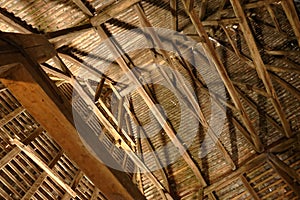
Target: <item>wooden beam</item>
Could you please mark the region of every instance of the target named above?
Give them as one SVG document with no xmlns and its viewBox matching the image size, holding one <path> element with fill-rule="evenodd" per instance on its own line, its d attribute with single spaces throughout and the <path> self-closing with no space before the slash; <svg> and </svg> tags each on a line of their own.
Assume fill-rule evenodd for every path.
<svg viewBox="0 0 300 200">
<path fill-rule="evenodd" d="M 197 16 L 194 10 L 189 11 L 187 8 L 186 2 L 187 1 L 183 0 L 182 1 L 185 7 L 185 9 L 191 20 L 194 25 L 199 36 L 204 39 L 205 43 L 203 43 L 203 48 L 204 46 L 205 51 L 209 57 L 213 62 L 224 84 L 227 89 L 232 100 L 235 105 L 240 113 L 242 119 L 245 126 L 249 132 L 251 136 L 253 142 L 258 152 L 262 152 L 263 150 L 263 146 L 245 110 L 239 98 L 235 88 L 229 77 L 227 72 L 223 64 L 217 54 L 201 22 Z"/>
<path fill-rule="evenodd" d="M 208 1 L 209 0 L 202 0 L 200 5 L 199 16 L 200 20 L 203 20 L 206 14 L 207 7 Z"/>
<path fill-rule="evenodd" d="M 99 26 L 100 27 L 96 27 L 96 29 L 99 35 L 102 39 L 106 39 L 108 41 L 106 44 L 124 73 L 127 73 L 129 77 L 128 78 L 133 81 L 133 83 L 137 85 L 138 87 L 137 91 L 141 96 L 147 105 L 151 110 L 159 123 L 165 131 L 166 133 L 170 138 L 173 143 L 178 149 L 179 152 L 195 174 L 196 176 L 199 180 L 202 186 L 206 186 L 207 185 L 200 171 L 186 150 L 177 137 L 170 124 L 166 122 L 164 117 L 160 110 L 155 106 L 155 104 L 144 88 L 143 89 L 142 84 L 135 74 L 132 72 L 130 67 L 129 67 L 124 59 L 113 42 L 108 36 L 103 29 Z"/>
<path fill-rule="evenodd" d="M 243 183 L 243 184 L 246 188 L 247 190 L 250 194 L 255 200 L 260 200 L 259 196 L 258 195 L 250 184 L 247 180 L 244 175 L 241 175 L 240 178 Z"/>
<path fill-rule="evenodd" d="M 177 31 L 178 29 L 178 4 L 177 0 L 170 0 L 171 17 L 171 25 L 173 30 Z"/>
<path fill-rule="evenodd" d="M 267 4 L 266 7 L 269 14 L 275 26 L 277 31 L 280 32 L 281 32 L 281 30 L 280 25 L 274 12 L 270 4 Z"/>
<path fill-rule="evenodd" d="M 8 163 L 17 155 L 22 151 L 18 148 L 13 148 L 13 149 L 2 158 L 1 157 L 0 164 L 0 170 L 2 170 L 6 165 Z"/>
<path fill-rule="evenodd" d="M 36 192 L 43 182 L 48 175 L 49 174 L 45 171 L 43 171 L 35 181 L 32 185 L 28 191 L 27 189 L 27 191 L 22 198 L 22 200 L 27 200 L 31 198 Z M 61 151 L 57 153 L 57 154 L 54 158 L 49 164 L 48 166 L 51 170 L 52 169 L 62 155 L 62 151 Z"/>
<path fill-rule="evenodd" d="M 85 14 L 89 16 L 93 16 L 93 13 L 86 7 L 82 1 L 83 0 L 72 0 Z"/>
<path fill-rule="evenodd" d="M 15 46 L 22 52 L 17 54 L 7 55 L 0 54 L 0 68 L 2 72 L 0 79 L 2 83 L 8 87 L 19 101 L 48 132 L 60 146 L 64 149 L 66 153 L 84 172 L 102 192 L 106 194 L 108 198 L 114 198 L 114 194 L 118 194 L 125 199 L 144 199 L 140 193 L 125 173 L 110 169 L 97 159 L 91 151 L 86 148 L 78 134 L 74 124 L 73 117 L 79 117 L 76 113 L 72 112 L 72 108 L 68 101 L 64 99 L 57 88 L 39 66 L 35 61 L 36 60 L 43 62 L 53 56 L 48 53 L 52 51 L 50 43 L 48 47 L 40 51 L 35 49 L 25 52 L 21 50 L 20 46 Z M 27 35 L 29 36 L 14 35 L 14 37 L 20 37 L 14 41 L 19 43 L 17 44 L 27 47 L 24 43 L 38 47 L 38 43 L 37 36 Z M 102 154 L 111 157 L 103 146 L 99 146 L 99 150 L 101 150 Z M 1 39 L 6 38 L 9 42 L 9 35 L 1 33 Z M 84 123 L 80 123 L 81 128 L 89 131 L 88 127 Z M 43 60 L 36 55 L 28 57 L 29 53 L 41 55 Z M 40 43 L 47 43 L 47 40 L 39 38 Z M 8 64 L 10 63 L 23 63 L 18 65 Z M 60 137 L 63 131 L 65 137 Z M 22 36 L 27 39 L 22 41 Z M 44 52 L 47 53 L 45 58 Z M 102 157 L 100 159 L 106 159 Z"/>
<path fill-rule="evenodd" d="M 125 104 L 123 105 L 128 114 L 129 118 L 130 116 L 132 120 L 140 126 L 137 131 L 139 131 L 139 134 L 137 134 L 142 136 L 137 138 L 144 138 L 145 142 L 153 157 L 158 169 L 160 172 L 162 176 L 163 180 L 165 184 L 164 184 L 167 191 L 170 192 L 170 187 L 168 181 L 167 176 L 156 154 L 154 153 L 155 151 L 151 144 L 150 140 L 149 140 L 146 132 L 141 125 L 137 117 L 132 111 L 133 110 L 129 107 L 130 106 Z M 111 84 L 110 85 L 113 91 L 119 99 L 122 98 L 117 89 Z M 139 148 L 141 148 L 141 145 L 139 140 L 137 143 L 137 147 L 139 144 Z M 130 124 L 128 124 L 128 131 L 130 128 Z M 139 153 L 141 153 L 141 150 L 139 150 Z"/>
<path fill-rule="evenodd" d="M 35 28 L 33 28 L 30 24 L 29 26 L 26 22 L 19 18 L 14 15 L 14 14 L 9 12 L 5 9 L 4 8 L 0 8 L 0 19 L 2 19 L 5 23 L 13 28 L 18 31 L 22 33 L 28 33 L 26 34 L 35 33 L 40 33 L 40 31 Z"/>
<path fill-rule="evenodd" d="M 279 168 L 287 173 L 294 181 L 294 182 L 298 182 L 300 185 L 300 177 L 296 170 L 295 170 L 288 165 L 283 161 L 276 156 L 275 154 L 271 153 L 268 154 L 268 155 L 271 162 L 272 162 Z"/>
<path fill-rule="evenodd" d="M 282 6 L 289 21 L 293 29 L 298 42 L 299 47 L 300 45 L 300 24 L 298 15 L 295 7 L 294 2 L 293 0 L 282 0 L 281 3 Z"/>
<path fill-rule="evenodd" d="M 293 86 L 287 82 L 277 75 L 278 74 L 273 73 L 273 71 L 275 72 L 277 71 L 273 69 L 274 67 L 267 65 L 266 66 L 267 70 L 268 69 L 270 77 L 274 79 L 277 83 L 288 91 L 298 99 L 300 100 L 300 92 Z M 240 54 L 236 54 L 240 60 L 244 62 L 250 66 L 251 68 L 255 69 L 255 66 L 252 60 L 243 55 L 239 53 Z M 216 41 L 218 45 L 220 45 L 228 50 L 232 52 L 234 52 L 234 51 L 226 46 L 222 45 L 220 42 Z M 294 69 L 287 69 L 281 68 L 285 71 L 280 70 L 279 72 L 288 72 L 290 71 L 295 72 Z M 296 69 L 297 71 L 298 73 L 298 69 Z M 297 67 L 296 65 L 295 67 Z"/>
<path fill-rule="evenodd" d="M 257 73 L 259 77 L 262 81 L 263 82 L 267 92 L 270 95 L 273 106 L 280 119 L 285 132 L 286 137 L 290 138 L 292 134 L 290 126 L 285 114 L 280 104 L 278 97 L 274 88 L 272 82 L 265 66 L 262 59 L 255 41 L 254 36 L 253 36 L 246 17 L 241 5 L 239 1 L 237 0 L 230 0 L 231 3 L 233 7 L 235 14 L 240 20 L 240 26 L 247 44 L 254 64 L 255 64 Z"/>
<path fill-rule="evenodd" d="M 11 144 L 15 145 L 19 148 L 32 160 L 42 169 L 47 173 L 47 175 L 59 185 L 63 188 L 74 198 L 77 196 L 76 192 L 73 191 L 70 186 L 65 183 L 62 179 L 55 174 L 55 172 L 50 169 L 36 154 L 31 148 L 23 144 L 23 143 L 16 139 L 13 139 L 9 142 L 11 142 Z"/>
<path fill-rule="evenodd" d="M 235 180 L 239 178 L 241 174 L 242 174 L 250 170 L 253 170 L 258 167 L 264 164 L 267 160 L 267 154 L 263 153 L 249 159 L 246 163 L 242 164 L 238 169 L 227 176 L 225 176 L 217 182 L 210 185 L 206 188 L 204 188 L 204 195 L 208 195 L 210 193 L 214 191 L 220 190 L 223 187 L 231 183 Z"/>
<path fill-rule="evenodd" d="M 277 167 L 279 166 L 275 164 L 273 160 L 269 160 L 268 161 L 268 162 L 271 166 L 278 174 L 291 189 L 298 197 L 299 199 L 300 195 L 300 188 L 298 183 L 297 185 L 297 183 L 293 181 L 293 177 L 291 177 L 287 174 L 285 170 L 284 171 L 281 167 Z M 270 159 L 270 157 L 268 158 Z"/>
<path fill-rule="evenodd" d="M 140 1 L 141 0 L 121 0 L 123 1 L 118 1 L 118 2 L 106 8 L 93 17 L 92 17 L 90 21 L 93 26 L 96 27 L 100 25 L 113 18 L 122 12 L 126 10 L 132 6 Z"/>
<path fill-rule="evenodd" d="M 183 91 L 184 95 L 177 91 L 177 89 L 174 85 L 172 81 L 164 70 L 159 70 L 160 73 L 164 78 L 174 89 L 175 94 L 183 100 L 186 98 L 189 100 L 184 102 L 187 106 L 187 108 L 191 108 L 191 114 L 195 115 L 203 127 L 208 128 L 207 132 L 210 137 L 214 142 L 223 155 L 226 161 L 231 167 L 233 170 L 236 168 L 235 164 L 228 153 L 223 145 L 218 138 L 213 130 L 209 125 L 196 99 L 181 77 L 174 74 L 178 85 Z M 168 53 L 164 49 L 163 44 L 158 36 L 153 30 L 148 31 L 148 33 L 157 45 L 161 52 L 163 57 L 171 67 L 173 69 L 178 68 L 174 64 Z M 138 4 L 134 6 L 139 18 L 141 23 L 143 27 L 152 27 L 151 23 L 150 23 L 140 5 Z M 193 0 L 188 3 L 193 5 Z M 193 7 L 192 5 L 188 6 Z"/>
</svg>

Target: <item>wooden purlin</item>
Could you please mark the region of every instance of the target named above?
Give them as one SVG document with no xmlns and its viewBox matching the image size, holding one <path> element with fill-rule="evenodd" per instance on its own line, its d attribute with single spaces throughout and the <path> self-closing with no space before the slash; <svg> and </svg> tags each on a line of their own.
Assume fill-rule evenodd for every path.
<svg viewBox="0 0 300 200">
<path fill-rule="evenodd" d="M 270 75 L 269 75 L 262 59 L 254 38 L 246 18 L 245 14 L 239 1 L 237 0 L 230 0 L 236 16 L 238 17 L 240 21 L 239 23 L 242 31 L 244 35 L 245 40 L 247 44 L 252 58 L 256 68 L 255 68 L 258 74 L 259 78 L 263 81 L 266 91 L 271 98 L 272 103 L 280 119 L 285 132 L 286 137 L 291 137 L 292 135 L 291 129 L 281 105 L 279 101 L 278 97 L 271 81 Z"/>
<path fill-rule="evenodd" d="M 255 130 L 240 100 L 233 84 L 230 79 L 226 70 L 223 64 L 220 60 L 207 34 L 202 24 L 202 23 L 197 16 L 194 10 L 189 11 L 185 0 L 182 0 L 186 10 L 186 12 L 189 16 L 198 34 L 204 41 L 203 46 L 206 52 L 210 57 L 214 63 L 216 68 L 228 91 L 232 100 L 240 113 L 241 116 L 244 124 L 249 132 L 255 147 L 258 152 L 262 152 L 263 150 L 263 146 L 258 135 Z"/>
<path fill-rule="evenodd" d="M 108 36 L 103 29 L 99 26 L 100 27 L 96 27 L 96 29 L 102 39 L 108 39 L 106 45 L 107 43 L 108 47 L 119 65 L 125 74 L 126 72 L 128 76 L 138 87 L 139 88 L 137 90 L 144 100 L 148 107 L 152 108 L 152 111 L 154 115 L 167 134 L 170 138 L 174 145 L 178 148 L 179 152 L 191 168 L 194 173 L 199 180 L 202 186 L 206 186 L 207 184 L 202 175 L 200 171 L 193 161 L 190 156 L 176 136 L 170 124 L 166 122 L 165 121 L 163 116 L 159 109 L 155 106 L 155 104 L 152 99 L 143 87 L 140 81 L 136 76 L 137 75 L 133 73 L 128 65 L 119 52 L 117 48 L 114 43 L 110 40 Z"/>
</svg>

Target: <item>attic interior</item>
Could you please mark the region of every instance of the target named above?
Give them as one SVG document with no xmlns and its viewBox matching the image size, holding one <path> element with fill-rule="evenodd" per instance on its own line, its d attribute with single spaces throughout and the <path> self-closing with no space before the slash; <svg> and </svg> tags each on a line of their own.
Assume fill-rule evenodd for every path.
<svg viewBox="0 0 300 200">
<path fill-rule="evenodd" d="M 254 199 L 300 199 L 300 24 L 299 20 L 300 2 L 290 0 L 92 0 L 6 0 L 0 2 L 0 138 L 0 199 L 7 200 L 81 199 L 102 200 L 147 200 Z"/>
</svg>

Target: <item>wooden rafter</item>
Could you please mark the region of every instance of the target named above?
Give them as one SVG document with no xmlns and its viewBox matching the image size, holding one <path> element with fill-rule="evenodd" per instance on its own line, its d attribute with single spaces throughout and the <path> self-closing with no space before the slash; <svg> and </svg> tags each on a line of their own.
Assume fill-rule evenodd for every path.
<svg viewBox="0 0 300 200">
<path fill-rule="evenodd" d="M 102 24 L 115 16 L 131 7 L 133 5 L 139 2 L 141 0 L 122 0 L 115 4 L 113 4 L 110 6 L 101 11 L 102 12 L 97 13 L 97 15 L 93 16 L 90 21 L 92 25 L 96 27 Z"/>
<path fill-rule="evenodd" d="M 268 69 L 270 77 L 274 80 L 281 86 L 288 91 L 294 96 L 298 99 L 300 100 L 300 92 L 293 86 L 273 72 L 295 72 L 294 68 L 292 69 L 287 68 L 289 69 L 282 68 L 278 69 L 279 67 L 275 67 L 278 68 L 275 70 L 274 71 L 274 66 L 266 65 L 267 70 Z M 239 52 L 240 53 L 236 53 L 239 59 L 247 64 L 252 68 L 255 69 L 255 66 L 252 60 L 243 55 Z M 220 45 L 230 51 L 234 53 L 235 53 L 235 51 L 228 47 L 223 45 L 219 42 L 215 40 L 215 43 L 216 41 L 218 45 Z M 297 68 L 296 71 L 297 72 L 298 72 Z"/>
<path fill-rule="evenodd" d="M 231 167 L 233 170 L 236 168 L 235 164 L 228 153 L 225 148 L 216 135 L 205 118 L 203 113 L 198 103 L 189 89 L 181 78 L 180 76 L 176 76 L 176 73 L 174 76 L 176 77 L 177 83 L 180 88 L 184 88 L 183 89 L 185 95 L 188 100 L 183 102 L 187 105 L 187 108 L 194 108 L 190 110 L 192 115 L 193 113 L 199 121 L 201 123 L 203 127 L 208 128 L 207 134 L 208 132 L 208 134 L 214 142 L 223 155 L 226 161 Z M 160 39 L 154 31 L 148 31 L 149 34 L 152 38 L 160 50 L 164 59 L 165 59 L 170 66 L 174 69 L 176 69 L 176 68 L 171 58 L 167 51 L 164 50 L 163 44 Z M 140 5 L 139 6 L 138 4 L 134 6 L 139 18 L 141 23 L 143 27 L 152 27 L 151 24 L 147 18 Z M 169 84 L 169 85 L 173 87 L 175 92 L 178 91 L 176 87 L 170 79 L 166 72 L 162 71 L 164 70 L 159 70 L 160 73 Z M 181 99 L 185 99 L 185 97 L 180 93 L 178 92 L 175 94 L 181 97 Z M 194 4 L 192 3 L 194 2 L 190 1 L 189 4 Z M 194 6 L 190 5 L 190 8 Z"/>
<path fill-rule="evenodd" d="M 17 17 L 12 13 L 8 12 L 6 9 L 2 8 L 0 8 L 0 19 L 1 19 L 5 22 L 10 26 L 14 28 L 16 30 L 21 32 L 22 33 L 39 33 L 39 31 L 31 26 L 32 25 L 29 25 L 24 21 Z"/>
<path fill-rule="evenodd" d="M 86 7 L 82 1 L 83 0 L 72 0 L 85 14 L 89 16 L 93 16 L 93 13 Z"/>
<path fill-rule="evenodd" d="M 276 156 L 272 154 L 269 154 L 268 159 L 269 159 L 268 162 L 272 167 L 286 183 L 298 197 L 299 199 L 300 195 L 300 191 L 299 180 L 298 181 L 297 179 L 298 183 L 295 181 L 294 180 L 299 178 L 299 175 L 292 169 L 282 161 Z M 291 176 L 291 172 L 294 175 L 296 174 L 296 177 L 294 176 Z"/>
<path fill-rule="evenodd" d="M 240 20 L 240 26 L 242 31 L 244 35 L 245 40 L 248 46 L 251 56 L 256 67 L 256 70 L 260 79 L 261 79 L 264 84 L 266 91 L 271 98 L 272 103 L 280 119 L 286 135 L 287 137 L 291 137 L 292 134 L 291 129 L 284 112 L 282 108 L 275 90 L 271 81 L 270 77 L 264 64 L 260 54 L 253 35 L 249 26 L 247 19 L 240 3 L 238 0 L 230 0 L 231 3 L 233 7 L 235 14 Z"/>
<path fill-rule="evenodd" d="M 227 72 L 223 64 L 220 60 L 203 26 L 201 22 L 197 16 L 194 10 L 189 11 L 187 7 L 186 2 L 187 1 L 183 0 L 182 1 L 185 7 L 186 11 L 195 27 L 197 32 L 200 37 L 204 39 L 205 43 L 203 43 L 203 46 L 207 54 L 214 63 L 216 68 L 228 91 L 231 97 L 233 102 L 239 111 L 242 118 L 243 122 L 250 134 L 257 151 L 261 152 L 263 150 L 263 146 L 245 110 L 238 96 L 235 88 L 229 77 Z"/>
<path fill-rule="evenodd" d="M 251 195 L 255 200 L 260 200 L 259 196 L 258 195 L 250 184 L 247 180 L 245 176 L 243 175 L 241 175 L 240 178 L 242 180 L 243 184 Z"/>
<path fill-rule="evenodd" d="M 170 138 L 174 145 L 178 148 L 179 152 L 195 174 L 196 176 L 199 180 L 202 186 L 206 186 L 207 185 L 200 171 L 194 162 L 177 137 L 173 130 L 172 126 L 168 123 L 166 123 L 164 117 L 161 112 L 155 105 L 155 104 L 152 99 L 146 91 L 142 86 L 142 84 L 135 74 L 131 71 L 131 69 L 126 62 L 113 42 L 113 41 L 110 40 L 108 36 L 102 28 L 103 27 L 98 26 L 96 29 L 99 35 L 102 39 L 107 39 L 107 43 L 108 47 L 111 52 L 124 73 L 127 73 L 129 78 L 138 86 L 137 90 L 141 96 L 144 100 L 148 107 L 152 108 L 152 112 L 153 112 L 160 125 L 162 126 L 166 133 Z"/>
<path fill-rule="evenodd" d="M 291 25 L 297 39 L 298 43 L 299 47 L 300 45 L 300 23 L 298 15 L 295 7 L 294 2 L 293 0 L 282 0 L 281 3 L 282 6 Z"/>
<path fill-rule="evenodd" d="M 41 185 L 41 183 L 45 180 L 48 175 L 49 174 L 45 171 L 43 171 L 35 181 L 30 188 L 25 194 L 22 198 L 22 200 L 26 200 L 31 198 L 35 193 Z M 59 151 L 55 157 L 53 159 L 48 165 L 48 168 L 51 169 L 53 168 L 62 155 L 63 152 L 61 151 Z M 67 193 L 69 194 L 68 191 Z"/>
<path fill-rule="evenodd" d="M 178 4 L 177 0 L 170 0 L 171 17 L 171 19 L 172 29 L 176 31 L 178 30 L 178 12 L 177 14 L 178 10 Z"/>
<path fill-rule="evenodd" d="M 165 184 L 165 188 L 170 192 L 170 185 L 169 187 L 167 176 L 163 169 L 163 168 L 157 156 L 154 152 L 155 152 L 149 140 L 145 131 L 142 127 L 138 119 L 134 113 L 131 110 L 129 106 L 124 104 L 125 109 L 128 114 L 134 122 L 135 123 L 139 124 L 140 127 L 138 128 L 139 130 L 139 134 L 141 134 L 141 138 L 145 138 L 145 141 L 147 146 L 150 150 L 151 153 L 152 151 L 152 155 L 157 166 L 163 178 L 163 180 Z M 116 88 L 111 84 L 110 85 L 112 89 L 115 94 L 119 99 L 122 98 L 120 94 Z M 137 142 L 137 147 L 139 144 L 139 142 Z M 130 124 L 127 126 L 130 127 Z M 138 152 L 141 153 L 141 150 Z M 138 138 L 140 138 L 139 136 Z M 139 148 L 141 148 L 140 146 Z"/>
</svg>

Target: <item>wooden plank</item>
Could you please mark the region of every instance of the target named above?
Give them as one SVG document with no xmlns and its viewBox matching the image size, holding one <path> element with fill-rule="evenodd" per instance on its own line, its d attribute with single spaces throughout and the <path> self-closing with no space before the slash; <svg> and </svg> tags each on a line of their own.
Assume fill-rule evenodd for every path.
<svg viewBox="0 0 300 200">
<path fill-rule="evenodd" d="M 289 21 L 293 29 L 299 45 L 300 47 L 300 23 L 296 8 L 295 9 L 294 1 L 292 0 L 282 0 L 281 3 L 282 6 Z"/>
<path fill-rule="evenodd" d="M 141 0 L 121 0 L 123 1 L 118 1 L 118 2 L 106 8 L 93 17 L 92 17 L 90 21 L 91 23 L 94 27 L 98 26 L 115 17 L 122 12 L 128 9 L 132 6 L 140 1 Z"/>
<path fill-rule="evenodd" d="M 143 89 L 142 84 L 135 74 L 131 71 L 130 67 L 129 67 L 124 59 L 120 54 L 117 48 L 102 28 L 102 27 L 98 26 L 100 27 L 96 27 L 96 29 L 99 35 L 102 39 L 106 39 L 109 41 L 105 44 L 107 44 L 109 49 L 113 55 L 119 65 L 123 71 L 123 72 L 128 74 L 129 78 L 138 86 L 137 90 L 147 105 L 151 110 L 159 123 L 171 140 L 173 144 L 177 147 L 179 152 L 191 168 L 202 185 L 205 186 L 207 185 L 200 171 L 183 146 L 180 141 L 177 137 L 170 124 L 166 122 L 164 117 L 160 110 L 155 106 L 155 104 L 144 88 Z"/>
<path fill-rule="evenodd" d="M 273 106 L 275 109 L 280 119 L 285 132 L 286 137 L 290 138 L 292 134 L 290 126 L 285 114 L 280 104 L 278 97 L 274 88 L 272 82 L 265 66 L 262 59 L 255 41 L 254 36 L 253 36 L 246 17 L 241 5 L 239 1 L 237 0 L 230 0 L 236 16 L 240 19 L 240 26 L 249 49 L 251 56 L 256 67 L 256 71 L 257 71 L 259 77 L 262 81 L 263 82 L 267 92 L 270 95 Z"/>
<path fill-rule="evenodd" d="M 255 130 L 239 98 L 236 90 L 233 84 L 230 79 L 228 74 L 223 64 L 217 54 L 201 22 L 197 16 L 194 10 L 189 11 L 187 8 L 186 2 L 187 1 L 183 0 L 182 1 L 185 7 L 185 9 L 191 20 L 196 29 L 197 32 L 200 37 L 204 39 L 203 48 L 204 46 L 205 51 L 215 65 L 216 68 L 224 84 L 227 89 L 232 100 L 235 105 L 240 113 L 243 122 L 245 126 L 250 134 L 255 147 L 256 147 L 256 151 L 261 152 L 263 151 L 263 146 L 258 135 Z"/>
</svg>

